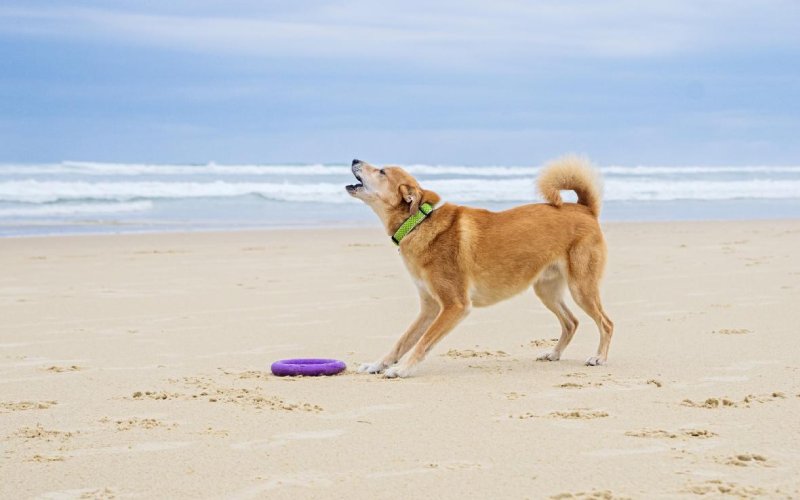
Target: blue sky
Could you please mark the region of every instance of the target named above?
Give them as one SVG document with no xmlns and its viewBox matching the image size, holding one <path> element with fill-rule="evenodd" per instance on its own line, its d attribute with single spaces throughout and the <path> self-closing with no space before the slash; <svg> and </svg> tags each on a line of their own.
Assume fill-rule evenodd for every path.
<svg viewBox="0 0 800 500">
<path fill-rule="evenodd" d="M 585 153 L 601 164 L 800 164 L 800 2 L 794 1 L 464 1 L 392 1 L 300 2 L 175 0 L 171 1 L 3 1 L 0 14 L 0 162 L 43 162 L 66 160 L 227 163 L 344 162 L 355 156 L 377 162 L 528 165 L 571 151 Z"/>
</svg>

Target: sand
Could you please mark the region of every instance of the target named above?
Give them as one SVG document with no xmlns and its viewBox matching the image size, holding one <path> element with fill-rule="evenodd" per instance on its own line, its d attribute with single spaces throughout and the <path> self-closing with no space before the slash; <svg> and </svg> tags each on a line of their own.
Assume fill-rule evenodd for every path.
<svg viewBox="0 0 800 500">
<path fill-rule="evenodd" d="M 22 238 L 0 239 L 0 498 L 508 498 L 799 497 L 800 465 L 800 221 L 606 224 L 611 257 L 604 287 L 605 306 L 617 327 L 607 366 L 586 368 L 582 363 L 596 348 L 598 332 L 582 311 L 577 335 L 560 362 L 536 362 L 534 357 L 558 336 L 557 320 L 530 293 L 473 314 L 437 346 L 413 379 L 391 380 L 352 372 L 361 363 L 380 357 L 416 314 L 416 294 L 394 247 L 379 229 L 358 229 Z M 347 361 L 349 372 L 330 378 L 275 378 L 267 371 L 272 360 L 297 356 L 334 357 Z"/>
</svg>

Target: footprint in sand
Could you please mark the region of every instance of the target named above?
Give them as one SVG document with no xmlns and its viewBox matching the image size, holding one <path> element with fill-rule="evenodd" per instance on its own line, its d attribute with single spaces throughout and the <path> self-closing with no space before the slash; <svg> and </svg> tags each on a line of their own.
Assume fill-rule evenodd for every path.
<svg viewBox="0 0 800 500">
<path fill-rule="evenodd" d="M 216 429 L 212 427 L 208 427 L 202 431 L 197 432 L 198 434 L 214 436 L 221 437 L 226 437 L 230 435 L 230 431 L 223 429 Z"/>
<path fill-rule="evenodd" d="M 36 454 L 27 461 L 32 462 L 42 463 L 57 462 L 61 462 L 66 460 L 66 457 L 58 455 L 46 455 Z"/>
<path fill-rule="evenodd" d="M 77 365 L 63 366 L 56 366 L 54 365 L 42 370 L 55 373 L 72 372 L 79 371 L 85 369 Z"/>
<path fill-rule="evenodd" d="M 696 438 L 703 439 L 718 436 L 714 432 L 703 429 L 683 429 L 676 432 L 672 432 L 658 429 L 642 429 L 641 430 L 629 431 L 625 432 L 626 436 L 645 438 L 662 438 L 666 439 L 691 438 Z"/>
<path fill-rule="evenodd" d="M 284 400 L 277 396 L 265 395 L 259 387 L 250 388 L 221 386 L 211 379 L 204 377 L 185 377 L 179 380 L 169 379 L 173 383 L 180 383 L 193 391 L 189 393 L 182 393 L 163 391 L 137 391 L 132 394 L 132 399 L 137 400 L 149 399 L 158 400 L 204 400 L 211 403 L 221 403 L 234 404 L 245 407 L 287 411 L 320 412 L 324 410 L 321 406 L 304 402 L 293 402 Z"/>
<path fill-rule="evenodd" d="M 0 409 L 8 411 L 20 411 L 31 410 L 48 409 L 57 404 L 57 401 L 21 401 L 19 402 L 0 402 Z"/>
<path fill-rule="evenodd" d="M 180 399 L 185 397 L 185 395 L 180 393 L 172 393 L 164 391 L 136 391 L 131 395 L 132 399 L 139 400 L 148 399 L 157 400 Z"/>
<path fill-rule="evenodd" d="M 702 483 L 688 484 L 684 492 L 700 495 L 718 495 L 745 498 L 749 498 L 755 496 L 767 495 L 767 491 L 759 487 L 745 485 L 741 485 L 731 482 L 724 482 L 720 480 L 710 480 Z"/>
<path fill-rule="evenodd" d="M 588 492 L 574 492 L 576 493 L 569 492 L 561 493 L 548 497 L 552 500 L 565 500 L 569 499 L 584 500 L 617 500 L 626 499 L 630 497 L 616 495 L 609 490 L 593 490 Z"/>
<path fill-rule="evenodd" d="M 785 394 L 781 392 L 776 391 L 768 394 L 756 395 L 749 394 L 740 401 L 736 401 L 728 398 L 709 398 L 702 402 L 698 402 L 688 399 L 684 399 L 681 404 L 683 406 L 711 409 L 724 408 L 748 408 L 755 403 L 765 403 L 786 398 Z"/>
<path fill-rule="evenodd" d="M 151 418 L 144 418 L 132 417 L 124 419 L 113 420 L 108 417 L 104 417 L 98 421 L 107 424 L 115 424 L 117 431 L 126 431 L 134 429 L 153 429 L 157 428 L 172 429 L 178 426 L 176 423 L 166 423 L 157 419 Z"/>
<path fill-rule="evenodd" d="M 769 463 L 768 459 L 764 456 L 759 454 L 745 453 L 741 453 L 729 457 L 719 458 L 716 459 L 717 463 L 742 467 L 751 466 L 760 466 L 773 467 Z"/>
<path fill-rule="evenodd" d="M 22 427 L 13 434 L 16 437 L 28 440 L 35 440 L 51 442 L 57 440 L 64 442 L 79 432 L 70 432 L 55 430 L 49 430 L 37 423 L 35 427 Z"/>
<path fill-rule="evenodd" d="M 547 415 L 551 418 L 568 419 L 592 419 L 608 417 L 608 413 L 604 411 L 585 409 L 575 409 L 573 410 L 552 412 Z"/>
<path fill-rule="evenodd" d="M 604 384 L 601 382 L 588 382 L 583 384 L 574 382 L 566 382 L 554 386 L 558 388 L 573 389 L 579 389 L 593 387 L 602 387 Z"/>
<path fill-rule="evenodd" d="M 723 407 L 735 407 L 738 405 L 735 401 L 725 398 L 709 398 L 702 402 L 696 402 L 692 400 L 688 399 L 684 399 L 681 404 L 683 406 L 712 409 Z"/>
<path fill-rule="evenodd" d="M 558 338 L 551 338 L 549 339 L 535 339 L 529 342 L 528 346 L 533 348 L 550 347 L 554 346 L 558 343 Z"/>
<path fill-rule="evenodd" d="M 715 330 L 711 332 L 717 334 L 730 335 L 735 335 L 748 334 L 753 332 L 749 329 L 741 328 L 722 328 L 724 329 Z"/>
<path fill-rule="evenodd" d="M 503 351 L 478 351 L 470 349 L 460 350 L 452 349 L 442 355 L 453 359 L 468 358 L 478 358 L 501 357 L 505 357 L 509 355 Z"/>
<path fill-rule="evenodd" d="M 202 392 L 198 394 L 192 394 L 191 399 L 205 398 L 210 402 L 218 402 L 235 404 L 248 407 L 253 407 L 261 409 L 265 408 L 273 410 L 313 412 L 317 413 L 324 410 L 321 406 L 305 402 L 293 402 L 284 400 L 277 396 L 269 396 L 262 393 L 260 387 L 248 388 L 219 386 L 212 379 L 201 377 L 183 377 L 182 382 L 185 386 L 194 387 Z"/>
<path fill-rule="evenodd" d="M 604 411 L 585 409 L 572 409 L 574 410 L 560 411 L 555 411 L 543 416 L 527 412 L 522 414 L 510 415 L 507 418 L 516 419 L 548 418 L 561 419 L 577 419 L 584 420 L 609 417 L 608 413 Z"/>
</svg>

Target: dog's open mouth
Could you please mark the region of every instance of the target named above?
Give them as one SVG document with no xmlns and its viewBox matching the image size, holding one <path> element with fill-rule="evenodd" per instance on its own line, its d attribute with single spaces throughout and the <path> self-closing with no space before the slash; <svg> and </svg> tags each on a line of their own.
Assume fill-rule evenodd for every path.
<svg viewBox="0 0 800 500">
<path fill-rule="evenodd" d="M 359 183 L 348 185 L 346 186 L 346 190 L 351 194 L 356 192 L 364 187 L 363 182 L 361 178 L 358 174 L 354 172 L 354 175 L 359 182 Z"/>
</svg>

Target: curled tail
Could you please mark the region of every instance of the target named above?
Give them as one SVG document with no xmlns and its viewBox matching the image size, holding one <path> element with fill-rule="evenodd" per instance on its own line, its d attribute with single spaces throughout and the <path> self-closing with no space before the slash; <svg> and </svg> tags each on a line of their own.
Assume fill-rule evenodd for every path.
<svg viewBox="0 0 800 500">
<path fill-rule="evenodd" d="M 538 189 L 543 198 L 549 203 L 557 207 L 561 206 L 563 202 L 559 190 L 571 190 L 576 192 L 578 196 L 578 203 L 586 206 L 595 217 L 599 217 L 602 201 L 602 183 L 600 177 L 587 158 L 575 155 L 567 155 L 552 161 L 545 165 L 540 174 L 537 181 Z"/>
</svg>

